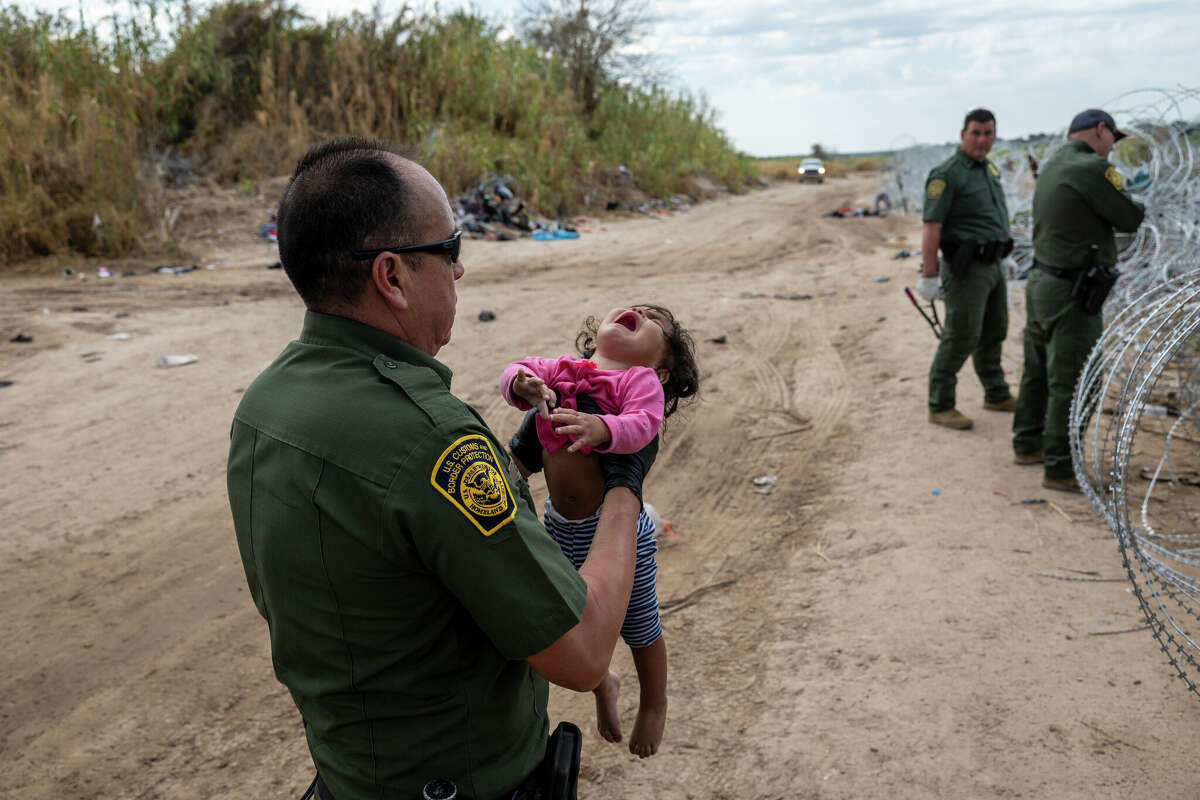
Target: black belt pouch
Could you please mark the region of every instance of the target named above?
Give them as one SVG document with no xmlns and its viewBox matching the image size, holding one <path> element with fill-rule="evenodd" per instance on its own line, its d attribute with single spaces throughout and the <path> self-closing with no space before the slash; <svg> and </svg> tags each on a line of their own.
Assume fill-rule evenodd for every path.
<svg viewBox="0 0 1200 800">
<path fill-rule="evenodd" d="M 571 722 L 561 721 L 549 739 L 545 759 L 542 766 L 543 774 L 543 784 L 546 794 L 546 800 L 577 800 L 577 783 L 581 757 L 582 737 L 580 729 Z"/>
<path fill-rule="evenodd" d="M 1076 302 L 1081 311 L 1089 315 L 1094 315 L 1100 312 L 1104 303 L 1120 274 L 1115 267 L 1096 264 L 1080 270 L 1077 276 L 1072 292 L 1072 297 Z"/>
</svg>

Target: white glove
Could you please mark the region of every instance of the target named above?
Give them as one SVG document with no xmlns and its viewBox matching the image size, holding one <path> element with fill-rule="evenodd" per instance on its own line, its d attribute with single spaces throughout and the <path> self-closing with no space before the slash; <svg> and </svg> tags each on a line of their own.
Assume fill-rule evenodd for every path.
<svg viewBox="0 0 1200 800">
<path fill-rule="evenodd" d="M 916 285 L 916 292 L 924 299 L 931 302 L 937 298 L 940 290 L 940 282 L 938 277 L 934 276 L 922 276 L 918 281 Z"/>
</svg>

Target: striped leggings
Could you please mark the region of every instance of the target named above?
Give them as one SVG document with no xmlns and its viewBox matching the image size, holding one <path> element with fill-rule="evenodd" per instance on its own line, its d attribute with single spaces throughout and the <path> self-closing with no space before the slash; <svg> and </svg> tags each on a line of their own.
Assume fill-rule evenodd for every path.
<svg viewBox="0 0 1200 800">
<path fill-rule="evenodd" d="M 637 521 L 637 544 L 634 583 L 625 619 L 621 629 L 621 636 L 630 648 L 646 647 L 658 640 L 662 634 L 656 586 L 657 567 L 655 557 L 658 549 L 654 524 L 643 509 Z M 560 515 L 548 498 L 545 505 L 544 522 L 546 530 L 577 570 L 582 565 L 589 551 L 600 516 L 600 510 L 583 520 L 569 520 Z"/>
</svg>

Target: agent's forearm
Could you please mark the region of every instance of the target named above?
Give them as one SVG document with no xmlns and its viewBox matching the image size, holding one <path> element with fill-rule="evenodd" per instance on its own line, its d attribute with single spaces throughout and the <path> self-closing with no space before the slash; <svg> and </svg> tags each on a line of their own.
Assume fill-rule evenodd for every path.
<svg viewBox="0 0 1200 800">
<path fill-rule="evenodd" d="M 597 645 L 611 654 L 626 614 L 633 583 L 636 555 L 636 525 L 642 506 L 633 492 L 625 488 L 614 488 L 605 495 L 599 523 L 587 558 L 578 572 L 588 584 L 588 607 L 595 605 L 596 616 L 594 622 Z M 603 668 L 607 669 L 607 658 Z"/>
<path fill-rule="evenodd" d="M 591 691 L 606 675 L 627 608 L 632 588 L 636 553 L 636 526 L 641 503 L 629 488 L 618 487 L 605 494 L 600 521 L 588 556 L 578 572 L 588 585 L 586 603 L 579 622 L 548 648 L 525 659 L 537 672 L 551 682 L 576 691 Z"/>
<path fill-rule="evenodd" d="M 926 222 L 923 227 L 921 252 L 922 260 L 922 272 L 925 277 L 936 277 L 938 273 L 938 251 L 943 223 L 933 222 Z"/>
</svg>

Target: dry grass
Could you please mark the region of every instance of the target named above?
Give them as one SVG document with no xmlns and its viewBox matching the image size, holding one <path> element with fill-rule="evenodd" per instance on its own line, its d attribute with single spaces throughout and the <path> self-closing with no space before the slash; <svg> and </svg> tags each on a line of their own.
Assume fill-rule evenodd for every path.
<svg viewBox="0 0 1200 800">
<path fill-rule="evenodd" d="M 0 8 L 0 265 L 25 257 L 69 251 L 110 255 L 126 254 L 143 244 L 142 229 L 158 245 L 161 189 L 154 165 L 164 152 L 192 158 L 206 177 L 232 183 L 288 173 L 309 145 L 332 136 L 355 135 L 408 145 L 453 194 L 492 173 L 511 173 L 530 209 L 557 216 L 579 209 L 587 187 L 599 186 L 619 163 L 631 169 L 643 190 L 656 197 L 686 191 L 698 175 L 737 190 L 755 176 L 751 159 L 738 153 L 715 126 L 712 110 L 688 96 L 651 87 L 604 86 L 596 113 L 584 116 L 557 65 L 516 39 L 503 40 L 487 21 L 468 13 L 422 17 L 404 9 L 390 19 L 357 13 L 316 25 L 285 5 L 264 0 L 227 0 L 195 15 L 185 3 L 145 1 L 135 7 L 173 17 L 175 26 L 168 40 L 139 18 L 115 21 L 116 36 L 104 36 L 65 17 Z"/>
</svg>

